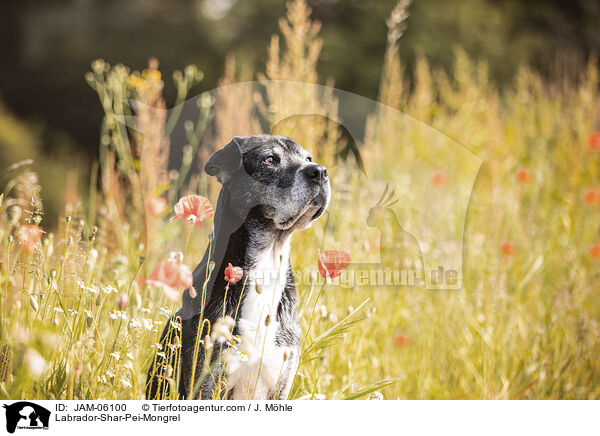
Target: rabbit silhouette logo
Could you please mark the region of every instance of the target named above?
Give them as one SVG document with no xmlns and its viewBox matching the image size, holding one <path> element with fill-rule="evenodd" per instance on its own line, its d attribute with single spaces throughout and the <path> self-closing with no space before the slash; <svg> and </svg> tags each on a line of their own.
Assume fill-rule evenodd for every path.
<svg viewBox="0 0 600 436">
<path fill-rule="evenodd" d="M 50 415 L 50 411 L 43 407 L 31 402 L 22 401 L 8 405 L 4 405 L 6 416 L 6 428 L 9 433 L 14 433 L 16 429 L 42 429 L 47 430 L 49 425 Z"/>
</svg>

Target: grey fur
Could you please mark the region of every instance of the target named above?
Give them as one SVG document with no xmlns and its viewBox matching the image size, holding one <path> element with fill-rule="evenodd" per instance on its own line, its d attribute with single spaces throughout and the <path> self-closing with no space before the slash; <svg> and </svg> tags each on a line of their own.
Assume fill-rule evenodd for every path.
<svg viewBox="0 0 600 436">
<path fill-rule="evenodd" d="M 210 376 L 202 380 L 198 390 L 190 386 L 193 354 L 200 313 L 213 324 L 222 314 L 226 283 L 223 278 L 224 270 L 228 263 L 244 268 L 245 275 L 255 269 L 260 256 L 272 247 L 283 244 L 294 231 L 306 228 L 323 213 L 329 203 L 330 187 L 325 167 L 314 163 L 308 152 L 290 138 L 283 136 L 258 135 L 260 136 L 237 137 L 211 157 L 205 167 L 207 174 L 216 176 L 223 185 L 216 208 L 213 232 L 213 243 L 194 272 L 195 297 L 185 290 L 182 309 L 176 314 L 182 321 L 181 332 L 168 333 L 169 323 L 165 328 L 161 341 L 163 349 L 178 338 L 181 342 L 181 376 L 179 384 L 180 398 L 212 398 L 216 388 Z M 300 324 L 297 312 L 297 296 L 290 261 L 285 265 L 286 281 L 281 297 L 277 302 L 276 319 L 279 323 L 275 336 L 275 347 L 289 347 L 290 351 L 277 391 L 270 391 L 266 398 L 282 399 L 287 397 L 300 355 Z M 240 297 L 242 307 L 250 292 L 256 291 L 254 280 L 248 280 L 242 295 L 243 278 L 239 283 L 230 284 L 225 303 L 225 313 L 233 318 Z M 161 398 L 169 394 L 164 385 L 163 362 L 158 362 L 149 368 L 147 387 L 147 399 Z M 204 361 L 201 352 L 194 373 L 201 374 Z M 215 267 L 206 284 L 207 266 L 210 261 L 215 262 Z M 214 346 L 212 356 L 219 356 L 219 346 Z M 169 355 L 170 365 L 176 365 L 175 355 Z M 201 289 L 206 289 L 202 306 Z M 213 373 L 223 370 L 217 366 L 212 368 Z M 228 398 L 232 391 L 223 394 Z"/>
</svg>

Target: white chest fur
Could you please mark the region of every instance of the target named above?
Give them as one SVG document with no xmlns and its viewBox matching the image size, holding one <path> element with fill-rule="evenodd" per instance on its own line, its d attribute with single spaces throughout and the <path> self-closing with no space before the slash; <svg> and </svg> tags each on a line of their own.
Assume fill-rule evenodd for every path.
<svg viewBox="0 0 600 436">
<path fill-rule="evenodd" d="M 287 347 L 278 347 L 275 343 L 276 334 L 279 327 L 277 319 L 277 311 L 286 283 L 289 264 L 289 238 L 281 244 L 271 247 L 259 254 L 255 270 L 251 271 L 249 283 L 242 301 L 238 325 L 244 344 L 243 348 L 248 351 L 249 360 L 231 366 L 230 381 L 234 386 L 233 399 L 266 398 L 277 390 L 286 362 L 283 354 L 289 351 Z"/>
<path fill-rule="evenodd" d="M 287 271 L 289 263 L 289 239 L 279 247 L 271 247 L 263 252 L 260 256 L 255 269 L 251 275 L 254 279 L 250 285 L 246 297 L 242 300 L 241 317 L 253 331 L 259 330 L 264 327 L 266 315 L 270 315 L 271 321 L 275 322 L 276 311 L 286 283 Z"/>
</svg>

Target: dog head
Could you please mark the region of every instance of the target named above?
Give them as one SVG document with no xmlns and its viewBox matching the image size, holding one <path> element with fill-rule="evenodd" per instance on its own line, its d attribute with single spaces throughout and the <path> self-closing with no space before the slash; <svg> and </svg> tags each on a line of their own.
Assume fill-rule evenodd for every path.
<svg viewBox="0 0 600 436">
<path fill-rule="evenodd" d="M 205 171 L 210 175 L 216 176 L 228 192 L 231 205 L 243 218 L 250 213 L 257 214 L 278 229 L 292 231 L 309 227 L 325 210 L 330 200 L 330 187 L 327 169 L 322 165 L 313 162 L 312 156 L 297 143 L 288 137 L 282 136 L 258 135 L 260 136 L 236 137 L 227 145 L 214 153 L 206 164 Z"/>
</svg>

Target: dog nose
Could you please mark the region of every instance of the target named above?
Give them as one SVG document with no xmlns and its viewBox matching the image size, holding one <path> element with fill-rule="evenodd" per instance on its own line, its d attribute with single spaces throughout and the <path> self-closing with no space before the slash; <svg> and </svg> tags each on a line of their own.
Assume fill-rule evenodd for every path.
<svg viewBox="0 0 600 436">
<path fill-rule="evenodd" d="M 318 164 L 310 164 L 303 169 L 303 173 L 309 181 L 320 182 L 327 180 L 328 175 L 327 170 L 325 166 Z"/>
</svg>

